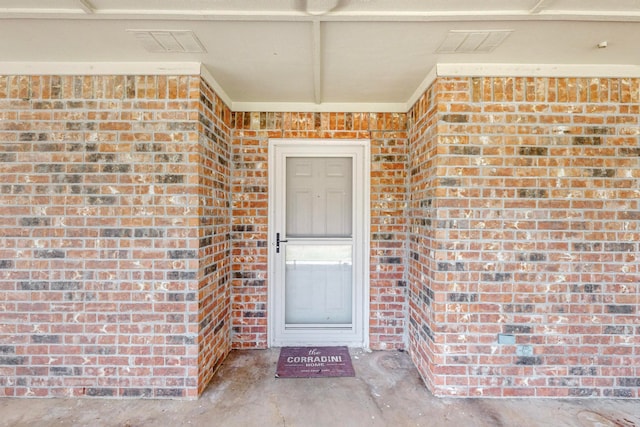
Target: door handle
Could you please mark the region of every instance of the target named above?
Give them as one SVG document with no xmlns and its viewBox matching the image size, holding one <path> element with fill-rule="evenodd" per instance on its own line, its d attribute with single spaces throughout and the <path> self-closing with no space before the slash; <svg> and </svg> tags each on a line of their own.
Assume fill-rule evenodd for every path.
<svg viewBox="0 0 640 427">
<path fill-rule="evenodd" d="M 280 253 L 280 243 L 285 243 L 289 241 L 287 240 L 281 240 L 280 237 L 280 233 L 276 233 L 276 240 L 275 245 L 276 249 L 276 253 Z"/>
</svg>

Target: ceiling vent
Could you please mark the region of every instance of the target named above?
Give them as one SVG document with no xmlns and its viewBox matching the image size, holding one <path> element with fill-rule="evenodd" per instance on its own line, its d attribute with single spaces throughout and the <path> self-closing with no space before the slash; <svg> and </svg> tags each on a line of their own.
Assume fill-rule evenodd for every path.
<svg viewBox="0 0 640 427">
<path fill-rule="evenodd" d="M 127 30 L 135 35 L 137 39 L 148 52 L 157 53 L 205 53 L 206 51 L 202 44 L 192 31 L 184 30 Z"/>
<path fill-rule="evenodd" d="M 502 43 L 514 30 L 482 30 L 474 31 L 450 30 L 445 39 L 436 52 L 439 53 L 488 53 L 492 51 Z"/>
</svg>

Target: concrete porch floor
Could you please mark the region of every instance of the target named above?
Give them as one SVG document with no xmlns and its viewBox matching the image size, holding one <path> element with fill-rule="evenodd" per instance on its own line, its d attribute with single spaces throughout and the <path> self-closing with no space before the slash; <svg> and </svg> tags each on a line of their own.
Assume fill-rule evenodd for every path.
<svg viewBox="0 0 640 427">
<path fill-rule="evenodd" d="M 7 426 L 240 426 L 457 426 L 515 426 L 640 427 L 640 402 L 629 400 L 486 399 L 442 399 L 433 397 L 423 384 L 407 353 L 401 352 L 367 352 L 357 349 L 350 350 L 356 374 L 355 378 L 303 379 L 278 379 L 274 376 L 279 349 L 232 352 L 202 397 L 196 401 L 78 399 L 0 399 L 0 425 Z"/>
</svg>

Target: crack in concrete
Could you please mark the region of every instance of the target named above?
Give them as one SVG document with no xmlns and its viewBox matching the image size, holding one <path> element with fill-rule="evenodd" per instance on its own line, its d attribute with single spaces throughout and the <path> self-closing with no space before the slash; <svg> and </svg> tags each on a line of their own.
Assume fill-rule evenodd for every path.
<svg viewBox="0 0 640 427">
<path fill-rule="evenodd" d="M 639 427 L 634 421 L 629 420 L 625 417 L 623 420 L 613 419 L 601 413 L 587 410 L 582 410 L 577 415 L 578 420 L 586 427 L 590 427 L 594 425 L 598 425 L 600 427 Z"/>
<path fill-rule="evenodd" d="M 497 413 L 491 408 L 484 404 L 481 400 L 475 399 L 466 399 L 469 403 L 477 409 L 481 416 L 488 418 L 490 426 L 495 427 L 504 427 L 505 425 L 502 420 L 498 413 Z"/>
</svg>

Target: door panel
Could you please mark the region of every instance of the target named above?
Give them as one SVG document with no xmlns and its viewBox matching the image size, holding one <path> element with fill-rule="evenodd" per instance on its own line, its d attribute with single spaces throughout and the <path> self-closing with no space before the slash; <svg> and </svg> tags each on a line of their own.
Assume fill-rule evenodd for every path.
<svg viewBox="0 0 640 427">
<path fill-rule="evenodd" d="M 369 219 L 368 211 L 369 159 L 368 141 L 312 141 L 270 140 L 269 165 L 269 232 L 271 244 L 269 254 L 269 328 L 271 345 L 367 345 L 368 323 L 364 317 L 365 309 L 368 305 L 368 245 Z"/>
<path fill-rule="evenodd" d="M 312 190 L 309 188 L 297 188 L 287 192 L 287 236 L 305 235 L 304 231 L 309 232 L 312 228 L 314 221 L 314 214 Z M 296 212 L 298 215 L 289 215 L 288 212 Z"/>
<path fill-rule="evenodd" d="M 286 161 L 286 208 L 287 227 L 286 231 L 287 237 L 307 237 L 311 236 L 320 237 L 350 237 L 352 233 L 352 215 L 353 211 L 352 188 L 352 158 L 312 158 L 290 157 Z"/>
<path fill-rule="evenodd" d="M 343 191 L 339 189 L 327 189 L 326 191 L 325 216 L 327 219 L 325 227 L 325 232 L 327 236 L 350 236 L 351 226 L 351 220 L 350 215 L 351 210 L 349 205 L 352 200 L 347 200 L 348 195 Z"/>
</svg>

